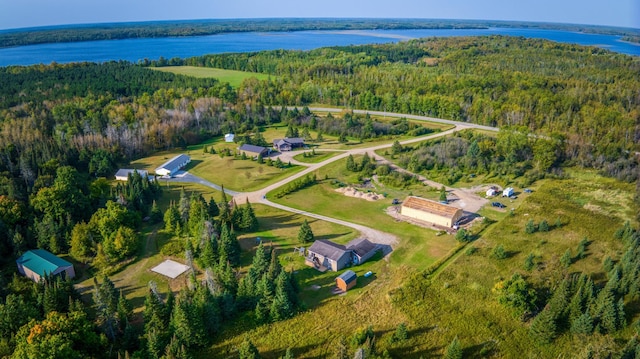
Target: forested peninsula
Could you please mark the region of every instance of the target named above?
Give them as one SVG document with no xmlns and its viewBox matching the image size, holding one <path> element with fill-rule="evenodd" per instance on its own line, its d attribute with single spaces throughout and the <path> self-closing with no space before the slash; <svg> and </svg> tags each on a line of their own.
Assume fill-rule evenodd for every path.
<svg viewBox="0 0 640 359">
<path fill-rule="evenodd" d="M 384 30 L 407 29 L 483 29 L 492 27 L 513 28 L 530 28 L 625 36 L 625 41 L 637 42 L 640 30 L 636 29 L 603 26 L 545 23 L 504 21 L 467 20 L 415 19 L 348 19 L 327 19 L 287 18 L 285 19 L 242 19 L 166 21 L 72 25 L 17 29 L 0 31 L 0 48 L 36 44 L 139 38 L 198 36 L 238 32 L 280 32 L 314 30 Z"/>
</svg>

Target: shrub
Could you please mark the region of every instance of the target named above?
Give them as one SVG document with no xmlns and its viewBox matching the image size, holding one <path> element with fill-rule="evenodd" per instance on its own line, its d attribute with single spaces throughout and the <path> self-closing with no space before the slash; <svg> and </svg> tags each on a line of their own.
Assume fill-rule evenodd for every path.
<svg viewBox="0 0 640 359">
<path fill-rule="evenodd" d="M 536 232 L 536 226 L 532 218 L 526 223 L 525 228 L 525 232 L 528 234 L 532 234 Z"/>
<path fill-rule="evenodd" d="M 492 254 L 492 256 L 497 259 L 505 259 L 507 256 L 507 254 L 504 248 L 501 244 L 499 244 L 493 249 Z"/>
<path fill-rule="evenodd" d="M 538 230 L 541 232 L 548 232 L 549 230 L 549 226 L 546 220 L 542 220 L 539 224 L 538 226 Z"/>
</svg>

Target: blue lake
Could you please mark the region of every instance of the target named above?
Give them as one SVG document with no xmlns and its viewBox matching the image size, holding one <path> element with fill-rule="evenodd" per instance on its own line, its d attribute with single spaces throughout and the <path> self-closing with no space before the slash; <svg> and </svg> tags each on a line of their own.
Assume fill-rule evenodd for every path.
<svg viewBox="0 0 640 359">
<path fill-rule="evenodd" d="M 113 60 L 126 60 L 134 62 L 145 59 L 171 58 L 175 57 L 184 58 L 209 54 L 236 52 L 247 52 L 278 49 L 287 49 L 308 50 L 321 47 L 396 42 L 404 40 L 427 37 L 500 35 L 519 36 L 530 38 L 541 38 L 559 42 L 595 46 L 630 55 L 640 56 L 640 45 L 621 41 L 619 36 L 588 34 L 565 31 L 513 28 L 491 28 L 489 29 L 429 30 L 374 30 L 352 31 L 315 31 L 248 33 L 232 33 L 206 36 L 141 39 L 111 40 L 69 43 L 43 44 L 0 49 L 0 66 L 78 62 L 103 62 Z"/>
</svg>

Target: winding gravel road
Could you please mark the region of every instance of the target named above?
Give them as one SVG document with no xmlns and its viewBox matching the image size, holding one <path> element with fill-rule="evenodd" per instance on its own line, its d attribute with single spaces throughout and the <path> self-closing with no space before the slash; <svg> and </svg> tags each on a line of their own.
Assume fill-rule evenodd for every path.
<svg viewBox="0 0 640 359">
<path fill-rule="evenodd" d="M 259 203 L 290 212 L 338 224 L 355 229 L 371 241 L 383 245 L 386 253 L 391 252 L 391 247 L 397 244 L 397 239 L 394 235 L 362 225 L 286 206 L 269 201 L 266 197 L 267 193 L 288 183 L 315 171 L 328 164 L 352 155 L 357 155 L 368 153 L 379 161 L 387 161 L 374 153 L 375 150 L 389 148 L 393 145 L 390 143 L 363 148 L 348 150 L 335 150 L 341 154 L 321 162 L 312 164 L 295 161 L 292 157 L 300 152 L 290 152 L 279 155 L 285 162 L 290 161 L 298 165 L 306 166 L 306 169 L 278 182 L 256 191 L 250 192 L 241 192 L 225 189 L 225 193 L 235 198 L 237 203 L 242 203 L 247 199 L 252 203 Z M 402 118 L 447 124 L 456 126 L 450 130 L 406 140 L 399 142 L 404 145 L 444 136 L 466 129 L 478 129 L 490 131 L 498 131 L 498 128 L 423 116 L 375 111 L 355 110 L 349 110 L 359 114 L 369 114 L 379 116 Z M 459 199 L 452 204 L 472 213 L 476 211 L 487 201 L 473 193 L 462 189 L 448 188 Z M 198 183 L 221 191 L 220 186 L 191 174 L 187 172 L 179 177 L 172 178 L 166 180 L 174 182 L 185 182 Z M 314 112 L 342 112 L 342 109 L 313 107 L 308 109 Z M 424 182 L 439 188 L 441 184 L 420 177 Z"/>
</svg>

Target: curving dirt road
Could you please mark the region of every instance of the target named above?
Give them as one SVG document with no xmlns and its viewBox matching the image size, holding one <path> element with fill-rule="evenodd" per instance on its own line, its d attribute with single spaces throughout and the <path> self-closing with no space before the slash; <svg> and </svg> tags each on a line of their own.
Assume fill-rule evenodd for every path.
<svg viewBox="0 0 640 359">
<path fill-rule="evenodd" d="M 386 246 L 394 246 L 397 242 L 397 238 L 393 235 L 366 226 L 286 206 L 269 201 L 266 197 L 267 193 L 288 183 L 306 175 L 328 164 L 339 160 L 351 155 L 358 155 L 367 153 L 378 161 L 388 161 L 380 156 L 376 155 L 374 151 L 392 147 L 391 143 L 364 148 L 345 150 L 333 150 L 342 153 L 321 162 L 312 164 L 295 161 L 292 157 L 300 151 L 284 153 L 280 155 L 281 159 L 286 162 L 290 160 L 293 163 L 307 167 L 306 169 L 278 182 L 256 191 L 250 192 L 238 192 L 226 189 L 224 192 L 236 198 L 236 203 L 244 203 L 246 198 L 252 203 L 260 203 L 286 211 L 303 215 L 353 228 L 371 241 Z M 350 110 L 355 113 L 404 118 L 421 121 L 427 121 L 455 125 L 453 129 L 433 134 L 400 141 L 401 144 L 409 144 L 448 135 L 457 131 L 473 128 L 491 131 L 499 131 L 493 127 L 422 116 L 374 111 L 356 110 Z M 454 188 L 447 189 L 458 198 L 451 204 L 468 212 L 475 212 L 486 203 L 486 200 L 476 195 L 471 191 Z M 171 178 L 170 181 L 199 183 L 221 191 L 220 186 L 188 173 L 186 174 L 178 178 Z M 342 109 L 328 108 L 310 108 L 311 111 L 320 112 L 342 112 Z M 439 188 L 441 184 L 429 180 L 422 176 L 418 176 L 422 181 L 431 186 Z M 395 170 L 409 172 L 394 165 L 390 164 Z"/>
</svg>

